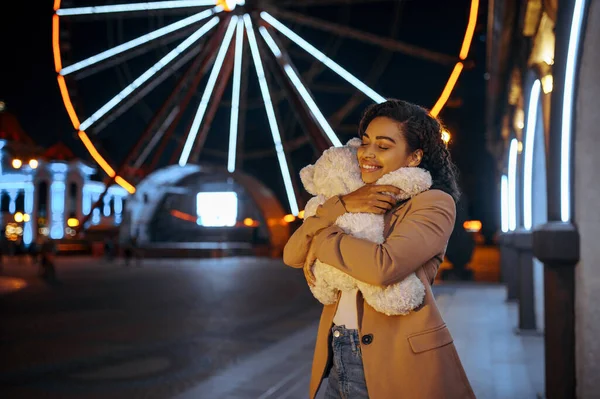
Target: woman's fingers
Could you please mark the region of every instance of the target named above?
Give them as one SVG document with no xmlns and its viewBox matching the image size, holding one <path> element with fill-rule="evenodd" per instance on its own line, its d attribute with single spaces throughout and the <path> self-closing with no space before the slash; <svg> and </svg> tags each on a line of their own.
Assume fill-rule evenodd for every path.
<svg viewBox="0 0 600 399">
<path fill-rule="evenodd" d="M 399 188 L 395 186 L 389 185 L 373 185 L 375 186 L 370 186 L 372 187 L 379 193 L 391 193 L 397 195 L 401 194 L 402 190 Z"/>
<path fill-rule="evenodd" d="M 306 280 L 309 285 L 309 286 L 314 287 L 316 279 L 312 271 L 312 263 L 314 262 L 306 262 L 304 267 L 303 269 L 305 277 Z"/>
<path fill-rule="evenodd" d="M 397 202 L 395 198 L 390 195 L 387 194 L 377 193 L 375 198 L 379 201 L 384 202 L 390 204 L 390 208 Z"/>
</svg>

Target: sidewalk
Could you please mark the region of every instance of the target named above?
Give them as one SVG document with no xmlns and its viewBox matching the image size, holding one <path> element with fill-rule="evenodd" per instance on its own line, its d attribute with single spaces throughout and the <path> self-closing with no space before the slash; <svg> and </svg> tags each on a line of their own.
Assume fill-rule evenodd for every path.
<svg viewBox="0 0 600 399">
<path fill-rule="evenodd" d="M 473 283 L 469 284 L 442 284 L 434 286 L 438 304 L 453 335 L 456 347 L 478 399 L 534 399 L 543 393 L 544 381 L 543 336 L 519 336 L 514 334 L 518 313 L 517 304 L 505 302 L 506 293 L 503 286 L 494 284 Z M 317 326 L 317 322 L 287 337 L 282 337 L 281 341 L 265 350 L 245 359 L 190 390 L 176 397 L 177 399 L 220 398 L 224 399 L 273 398 L 307 399 L 310 369 Z M 318 397 L 322 399 L 324 389 L 320 390 Z"/>
</svg>

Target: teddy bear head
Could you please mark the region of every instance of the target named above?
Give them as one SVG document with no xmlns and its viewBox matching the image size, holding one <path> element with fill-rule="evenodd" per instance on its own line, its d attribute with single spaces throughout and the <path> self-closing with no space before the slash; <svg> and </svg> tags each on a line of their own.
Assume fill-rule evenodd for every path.
<svg viewBox="0 0 600 399">
<path fill-rule="evenodd" d="M 361 139 L 353 138 L 345 146 L 337 147 L 332 147 L 324 151 L 320 158 L 313 164 L 307 166 L 300 170 L 300 174 L 301 180 L 306 190 L 313 195 L 322 195 L 328 198 L 337 195 L 344 195 L 354 191 L 364 185 L 362 181 L 356 153 L 361 143 Z"/>
</svg>

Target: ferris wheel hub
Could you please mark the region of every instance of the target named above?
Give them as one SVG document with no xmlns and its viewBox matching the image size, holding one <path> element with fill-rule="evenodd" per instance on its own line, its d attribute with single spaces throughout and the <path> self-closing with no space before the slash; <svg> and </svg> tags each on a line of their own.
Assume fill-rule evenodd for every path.
<svg viewBox="0 0 600 399">
<path fill-rule="evenodd" d="M 245 4 L 245 0 L 218 0 L 217 3 L 218 6 L 222 7 L 225 11 L 229 12 L 233 11 L 236 7 L 237 5 L 242 6 Z"/>
</svg>

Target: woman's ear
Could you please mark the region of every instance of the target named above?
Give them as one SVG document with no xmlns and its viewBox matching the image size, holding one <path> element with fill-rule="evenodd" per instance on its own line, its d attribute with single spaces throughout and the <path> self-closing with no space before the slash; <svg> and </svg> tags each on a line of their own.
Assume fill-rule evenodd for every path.
<svg viewBox="0 0 600 399">
<path fill-rule="evenodd" d="M 418 149 L 415 151 L 411 153 L 408 166 L 412 167 L 416 167 L 419 166 L 422 160 L 423 156 L 423 151 L 422 149 Z"/>
</svg>

